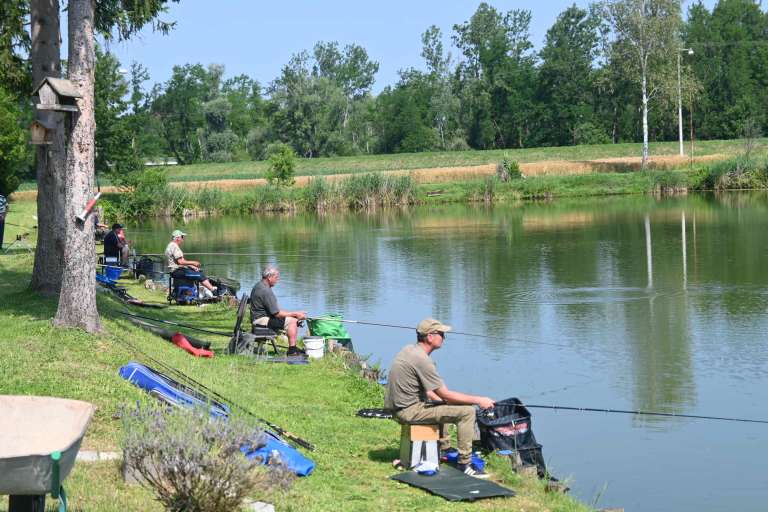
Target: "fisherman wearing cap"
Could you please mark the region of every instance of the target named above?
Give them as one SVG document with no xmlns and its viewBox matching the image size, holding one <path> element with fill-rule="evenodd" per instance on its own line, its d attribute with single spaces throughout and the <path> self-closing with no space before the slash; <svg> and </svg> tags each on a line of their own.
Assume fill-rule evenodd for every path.
<svg viewBox="0 0 768 512">
<path fill-rule="evenodd" d="M 125 237 L 124 229 L 122 225 L 118 223 L 112 225 L 111 231 L 104 236 L 104 253 L 105 261 L 110 261 L 119 262 L 121 265 L 126 266 L 128 262 L 129 250 L 129 244 Z"/>
<path fill-rule="evenodd" d="M 416 329 L 417 342 L 403 348 L 396 356 L 390 367 L 385 400 L 385 407 L 393 411 L 395 418 L 402 424 L 442 424 L 451 423 L 457 425 L 458 456 L 458 468 L 466 474 L 479 478 L 487 478 L 488 474 L 472 463 L 472 445 L 475 429 L 475 404 L 482 409 L 492 408 L 495 404 L 493 399 L 482 396 L 471 395 L 448 389 L 437 371 L 435 363 L 430 356 L 433 351 L 441 348 L 451 327 L 431 318 L 426 318 L 419 323 Z M 445 436 L 440 442 L 442 450 L 449 450 L 449 439 Z M 447 405 L 428 405 L 427 400 L 443 402 Z"/>
<path fill-rule="evenodd" d="M 164 253 L 166 260 L 168 270 L 173 278 L 182 278 L 198 280 L 204 288 L 203 291 L 208 298 L 213 297 L 216 289 L 207 278 L 200 270 L 201 262 L 194 260 L 188 260 L 184 258 L 184 255 L 180 247 L 184 240 L 186 234 L 178 229 L 173 231 L 171 241 L 166 248 Z M 190 271 L 195 273 L 194 277 L 189 275 Z"/>
</svg>

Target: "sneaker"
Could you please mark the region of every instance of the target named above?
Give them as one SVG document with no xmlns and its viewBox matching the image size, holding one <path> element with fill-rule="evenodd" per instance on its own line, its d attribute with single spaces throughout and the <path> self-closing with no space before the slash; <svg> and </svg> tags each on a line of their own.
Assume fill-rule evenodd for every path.
<svg viewBox="0 0 768 512">
<path fill-rule="evenodd" d="M 302 355 L 306 355 L 306 352 L 302 349 L 299 348 L 295 346 L 288 347 L 287 354 L 285 355 L 289 356 Z"/>
<path fill-rule="evenodd" d="M 479 468 L 473 463 L 467 464 L 459 464 L 456 466 L 458 470 L 469 476 L 480 479 L 487 479 L 490 475 L 483 470 Z"/>
<path fill-rule="evenodd" d="M 440 458 L 441 461 L 451 463 L 456 463 L 458 459 L 459 454 L 457 448 L 449 448 L 441 451 Z"/>
<path fill-rule="evenodd" d="M 205 298 L 213 298 L 214 295 L 212 291 L 208 289 L 203 287 L 202 290 L 203 294 Z"/>
</svg>

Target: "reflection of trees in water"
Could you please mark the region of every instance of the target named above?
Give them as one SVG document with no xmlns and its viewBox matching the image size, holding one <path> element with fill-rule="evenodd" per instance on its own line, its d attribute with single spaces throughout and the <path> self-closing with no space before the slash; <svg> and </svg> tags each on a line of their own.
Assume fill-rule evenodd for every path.
<svg viewBox="0 0 768 512">
<path fill-rule="evenodd" d="M 306 302 L 318 302 L 310 290 L 322 290 L 326 304 L 344 311 L 352 302 L 371 310 L 390 299 L 382 294 L 398 286 L 420 301 L 429 292 L 434 315 L 447 321 L 463 320 L 466 331 L 559 343 L 555 336 L 562 335 L 595 352 L 624 347 L 630 356 L 632 390 L 636 408 L 684 411 L 695 401 L 691 315 L 700 325 L 712 317 L 727 333 L 732 322 L 757 318 L 768 308 L 768 267 L 764 263 L 768 240 L 764 214 L 768 207 L 767 194 L 698 195 L 660 200 L 646 196 L 611 199 L 527 203 L 522 207 L 469 208 L 461 205 L 329 216 L 289 215 L 203 219 L 183 228 L 191 234 L 185 249 L 258 253 L 271 255 L 251 259 L 254 282 L 262 265 L 276 260 L 288 281 L 307 284 Z M 653 247 L 653 288 L 649 290 L 643 217 L 648 213 Z M 681 215 L 686 211 L 688 292 L 683 287 Z M 749 350 L 747 339 L 728 340 L 728 350 Z M 502 341 L 478 340 L 490 350 L 507 353 Z M 163 227 L 155 251 L 163 251 L 171 225 Z"/>
</svg>

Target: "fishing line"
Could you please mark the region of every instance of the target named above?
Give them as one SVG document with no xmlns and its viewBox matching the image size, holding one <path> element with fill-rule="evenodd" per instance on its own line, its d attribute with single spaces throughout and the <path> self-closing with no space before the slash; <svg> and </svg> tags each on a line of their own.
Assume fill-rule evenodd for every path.
<svg viewBox="0 0 768 512">
<path fill-rule="evenodd" d="M 768 424 L 768 420 L 761 420 L 740 418 L 697 415 L 645 411 L 584 407 L 578 407 L 551 405 L 545 405 L 523 404 L 526 408 L 539 408 L 544 409 L 573 411 L 584 412 L 594 412 L 611 413 L 650 416 L 673 417 L 696 419 L 713 420 L 739 422 Z"/>
<path fill-rule="evenodd" d="M 259 417 L 255 414 L 241 405 L 227 398 L 196 380 L 177 369 L 152 357 L 127 340 L 122 342 L 135 352 L 149 360 L 152 364 L 156 365 L 183 380 L 187 381 L 187 384 L 180 384 L 186 387 L 190 385 L 198 386 L 199 388 L 208 393 L 216 400 L 212 400 L 210 396 L 206 396 L 198 391 L 196 392 L 204 395 L 209 402 L 219 401 L 240 410 L 257 421 L 265 425 L 274 430 L 277 434 L 293 441 L 310 451 L 315 451 L 314 445 L 292 433 L 265 419 Z M 174 382 L 175 380 L 165 375 L 160 374 L 164 377 Z"/>
<path fill-rule="evenodd" d="M 219 331 L 215 331 L 192 326 L 176 322 L 144 316 L 124 311 L 118 311 L 118 313 L 128 316 L 139 318 L 156 322 L 161 323 L 167 324 L 198 331 L 210 334 L 221 336 L 231 337 L 233 335 L 230 333 L 226 333 Z"/>
<path fill-rule="evenodd" d="M 449 331 L 453 335 L 459 335 L 473 337 L 510 341 L 514 341 L 532 344 L 543 345 L 564 348 L 574 348 L 568 345 L 544 342 L 520 338 L 505 336 L 501 336 L 487 335 L 457 331 Z M 308 317 L 309 320 L 319 320 L 336 321 L 340 322 L 364 325 L 384 327 L 410 330 L 415 331 L 414 326 L 406 326 L 391 324 L 369 322 L 334 318 L 318 317 Z"/>
</svg>

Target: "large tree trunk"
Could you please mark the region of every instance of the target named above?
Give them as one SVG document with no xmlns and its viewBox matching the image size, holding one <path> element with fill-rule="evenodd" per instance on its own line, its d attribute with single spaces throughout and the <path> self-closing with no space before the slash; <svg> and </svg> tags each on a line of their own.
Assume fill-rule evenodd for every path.
<svg viewBox="0 0 768 512">
<path fill-rule="evenodd" d="M 93 0 L 68 0 L 68 70 L 69 78 L 78 89 L 82 97 L 78 102 L 80 112 L 73 117 L 73 125 L 67 146 L 64 220 L 66 227 L 66 241 L 64 253 L 64 270 L 58 308 L 54 322 L 55 326 L 80 327 L 90 332 L 94 332 L 100 329 L 99 317 L 96 305 L 94 224 L 90 216 L 86 217 L 86 222 L 79 222 L 76 217 L 94 194 L 95 121 L 94 114 L 94 73 L 95 69 L 94 6 Z"/>
<path fill-rule="evenodd" d="M 57 294 L 61 288 L 62 264 L 64 244 L 63 209 L 63 181 L 66 152 L 66 131 L 64 114 L 48 111 L 42 111 L 35 114 L 38 119 L 56 127 L 52 139 L 52 144 L 37 146 L 36 158 L 38 234 L 31 288 L 44 293 Z M 30 28 L 31 36 L 31 44 L 30 58 L 32 65 L 33 86 L 37 86 L 46 76 L 59 78 L 61 73 L 60 50 L 59 0 L 30 0 L 31 20 Z"/>
</svg>

